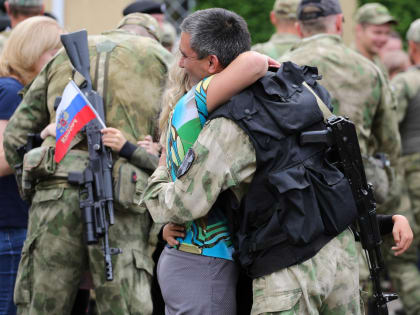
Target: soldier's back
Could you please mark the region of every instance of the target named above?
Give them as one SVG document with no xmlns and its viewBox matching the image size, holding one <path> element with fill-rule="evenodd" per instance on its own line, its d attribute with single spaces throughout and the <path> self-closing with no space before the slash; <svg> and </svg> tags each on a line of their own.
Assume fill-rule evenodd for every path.
<svg viewBox="0 0 420 315">
<path fill-rule="evenodd" d="M 393 104 L 391 94 L 384 77 L 376 66 L 366 58 L 344 45 L 340 37 L 335 35 L 320 34 L 304 39 L 280 60 L 290 60 L 298 64 L 304 64 L 318 67 L 319 72 L 322 76 L 321 84 L 327 88 L 331 95 L 334 108 L 334 113 L 349 117 L 355 124 L 357 129 L 362 152 L 367 153 L 375 152 L 382 143 L 378 143 L 385 139 L 384 131 L 374 130 L 375 121 L 384 127 L 389 121 L 378 122 L 379 114 L 385 114 L 392 120 Z M 394 130 L 390 132 L 392 137 L 396 137 Z M 389 144 L 395 147 L 394 139 Z M 381 111 L 386 107 L 385 113 Z M 378 133 L 375 137 L 374 132 Z"/>
<path fill-rule="evenodd" d="M 264 43 L 260 43 L 252 46 L 252 50 L 265 54 L 269 56 L 274 59 L 278 59 L 292 47 L 300 41 L 299 37 L 295 35 L 286 33 L 280 34 L 276 33 L 271 36 L 270 40 Z"/>
<path fill-rule="evenodd" d="M 103 96 L 105 109 L 107 127 L 112 127 L 120 129 L 129 141 L 135 142 L 141 137 L 154 132 L 154 121 L 158 114 L 160 106 L 160 97 L 166 76 L 167 69 L 172 57 L 155 39 L 135 35 L 122 30 L 115 30 L 95 36 L 89 36 L 89 48 L 91 67 L 90 72 L 94 89 Z M 64 51 L 50 65 L 50 76 L 48 84 L 48 106 L 51 116 L 55 116 L 54 105 L 55 98 L 61 94 L 69 78 L 73 77 L 70 63 Z"/>
</svg>

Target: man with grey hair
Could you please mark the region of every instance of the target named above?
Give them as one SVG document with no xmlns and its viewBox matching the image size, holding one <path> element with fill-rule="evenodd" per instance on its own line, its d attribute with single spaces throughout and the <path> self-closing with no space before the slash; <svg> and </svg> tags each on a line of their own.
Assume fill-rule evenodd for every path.
<svg viewBox="0 0 420 315">
<path fill-rule="evenodd" d="M 420 113 L 420 18 L 411 23 L 410 27 L 407 33 L 408 47 L 408 52 L 413 66 L 406 71 L 397 75 L 391 82 L 398 104 L 398 111 L 399 129 L 401 134 L 402 150 L 401 164 L 404 168 L 404 181 L 401 183 L 404 187 L 404 197 L 410 201 L 414 225 L 418 229 L 414 231 L 414 244 L 407 254 L 400 258 L 399 269 L 391 270 L 390 274 L 394 286 L 399 291 L 406 315 L 420 314 L 420 274 L 416 265 L 420 239 L 418 232 L 420 224 L 420 131 L 418 120 Z"/>
<path fill-rule="evenodd" d="M 247 25 L 243 18 L 233 12 L 223 9 L 215 8 L 196 12 L 184 19 L 181 28 L 182 32 L 179 46 L 180 56 L 178 65 L 186 71 L 178 71 L 183 75 L 187 75 L 194 86 L 173 106 L 173 114 L 169 116 L 167 133 L 163 132 L 167 154 L 162 153 L 160 168 L 155 174 L 162 184 L 171 185 L 181 171 L 181 161 L 191 161 L 186 152 L 194 142 L 208 116 L 207 109 L 207 96 L 210 100 L 212 94 L 206 89 L 211 88 L 220 77 L 219 72 L 244 55 L 261 56 L 265 66 L 267 58 L 255 52 L 249 52 L 251 40 Z M 185 223 L 185 235 L 175 247 L 166 247 L 160 256 L 157 272 L 159 283 L 165 303 L 166 314 L 219 314 L 224 315 L 244 313 L 236 308 L 236 288 L 239 270 L 232 257 L 233 247 L 226 216 L 219 206 L 210 207 L 203 209 L 201 203 L 208 199 L 197 199 L 195 210 L 203 210 L 202 216 L 194 218 L 190 217 L 181 222 L 173 217 L 158 218 L 155 222 L 162 223 L 174 222 Z M 149 211 L 153 214 L 163 211 L 164 208 L 154 201 L 146 204 Z M 208 184 L 197 177 L 197 185 L 190 187 L 195 192 L 201 191 L 200 187 L 209 188 Z M 178 204 L 180 213 L 189 213 L 182 210 L 185 196 L 181 194 Z M 222 130 L 219 134 L 229 136 L 229 130 Z M 218 147 L 207 148 L 218 153 Z M 224 161 L 220 160 L 219 167 L 224 167 Z M 244 68 L 248 70 L 248 62 Z M 220 95 L 220 89 L 215 93 Z M 206 141 L 205 146 L 210 145 Z M 247 76 L 248 72 L 241 77 Z"/>
<path fill-rule="evenodd" d="M 274 4 L 273 9 L 270 13 L 270 20 L 276 30 L 268 42 L 256 44 L 257 45 L 252 46 L 252 50 L 265 54 L 275 59 L 277 59 L 285 53 L 286 51 L 300 40 L 295 27 L 296 19 L 296 12 L 300 0 L 276 0 Z"/>
</svg>

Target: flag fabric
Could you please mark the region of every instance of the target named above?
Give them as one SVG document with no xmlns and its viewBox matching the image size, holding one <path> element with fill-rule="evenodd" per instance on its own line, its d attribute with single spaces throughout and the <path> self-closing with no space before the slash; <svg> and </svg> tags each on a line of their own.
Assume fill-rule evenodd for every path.
<svg viewBox="0 0 420 315">
<path fill-rule="evenodd" d="M 67 152 L 71 142 L 80 129 L 81 129 L 92 120 L 98 117 L 96 112 L 85 96 L 83 94 L 72 79 L 67 85 L 64 90 L 61 101 L 56 111 L 56 144 L 54 160 L 58 163 L 60 162 Z"/>
</svg>

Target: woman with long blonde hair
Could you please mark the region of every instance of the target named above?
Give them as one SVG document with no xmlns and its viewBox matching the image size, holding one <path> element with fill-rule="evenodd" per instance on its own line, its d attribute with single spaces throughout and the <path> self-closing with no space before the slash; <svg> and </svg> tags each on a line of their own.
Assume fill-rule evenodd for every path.
<svg viewBox="0 0 420 315">
<path fill-rule="evenodd" d="M 26 19 L 14 28 L 0 56 L 0 285 L 0 314 L 16 314 L 16 308 L 13 302 L 13 292 L 21 250 L 26 236 L 28 216 L 28 205 L 20 198 L 16 182 L 11 168 L 6 161 L 3 146 L 3 134 L 9 120 L 22 99 L 20 92 L 24 86 L 30 83 L 61 46 L 60 35 L 64 32 L 54 19 L 39 16 Z"/>
</svg>

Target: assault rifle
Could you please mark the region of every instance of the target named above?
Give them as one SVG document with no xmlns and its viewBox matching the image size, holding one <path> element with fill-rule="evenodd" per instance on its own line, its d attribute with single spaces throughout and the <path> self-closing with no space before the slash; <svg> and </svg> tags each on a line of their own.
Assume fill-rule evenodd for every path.
<svg viewBox="0 0 420 315">
<path fill-rule="evenodd" d="M 376 215 L 376 203 L 373 194 L 373 186 L 367 182 L 355 126 L 349 119 L 339 116 L 338 117 L 333 115 L 326 120 L 327 130 L 319 131 L 312 131 L 301 133 L 300 140 L 301 145 L 306 145 L 314 143 L 324 143 L 330 148 L 329 153 L 332 161 L 336 161 L 338 167 L 344 174 L 350 184 L 353 196 L 355 200 L 358 212 L 357 227 L 357 232 L 364 250 L 366 254 L 370 273 L 370 278 L 373 284 L 373 293 L 374 315 L 388 315 L 387 303 L 398 298 L 395 293 L 387 294 L 383 294 L 380 284 L 380 272 L 384 269 L 384 265 L 380 247 L 382 241 Z"/>
<path fill-rule="evenodd" d="M 82 216 L 85 229 L 85 240 L 88 245 L 97 244 L 100 237 L 102 241 L 102 250 L 104 255 L 106 280 L 113 281 L 113 271 L 111 255 L 121 253 L 121 250 L 117 248 L 110 248 L 108 234 L 109 226 L 114 224 L 113 194 L 112 177 L 112 158 L 110 150 L 103 145 L 102 140 L 102 135 L 100 131 L 103 128 L 98 119 L 94 119 L 87 124 L 84 128 L 87 137 L 89 157 L 89 164 L 83 172 L 70 172 L 68 176 L 68 181 L 73 184 L 77 184 L 81 186 L 80 193 L 80 207 L 82 211 Z M 81 88 L 83 94 L 91 104 L 103 122 L 105 119 L 103 101 L 100 95 L 95 92 L 92 88 L 92 83 L 90 75 L 90 63 L 87 36 L 87 32 L 83 29 L 82 31 L 61 35 L 61 40 L 69 58 L 74 68 L 78 72 L 85 78 L 85 82 Z"/>
</svg>

